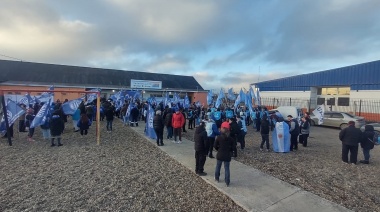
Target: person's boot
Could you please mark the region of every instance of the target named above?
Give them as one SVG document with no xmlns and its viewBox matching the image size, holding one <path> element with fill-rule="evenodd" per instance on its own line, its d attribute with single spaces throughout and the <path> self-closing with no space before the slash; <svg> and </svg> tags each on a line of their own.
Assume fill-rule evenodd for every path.
<svg viewBox="0 0 380 212">
<path fill-rule="evenodd" d="M 136 127 L 138 127 L 138 122 L 136 122 Z"/>
<path fill-rule="evenodd" d="M 369 161 L 365 160 L 360 160 L 360 163 L 367 164 L 369 164 Z"/>
</svg>

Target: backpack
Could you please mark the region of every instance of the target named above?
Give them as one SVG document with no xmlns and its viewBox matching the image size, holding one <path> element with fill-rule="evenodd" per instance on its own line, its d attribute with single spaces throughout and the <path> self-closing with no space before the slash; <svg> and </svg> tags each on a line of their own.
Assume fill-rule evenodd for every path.
<svg viewBox="0 0 380 212">
<path fill-rule="evenodd" d="M 376 131 L 375 130 L 374 135 L 372 140 L 368 138 L 368 140 L 369 140 L 375 145 L 380 145 L 380 133 Z"/>
</svg>

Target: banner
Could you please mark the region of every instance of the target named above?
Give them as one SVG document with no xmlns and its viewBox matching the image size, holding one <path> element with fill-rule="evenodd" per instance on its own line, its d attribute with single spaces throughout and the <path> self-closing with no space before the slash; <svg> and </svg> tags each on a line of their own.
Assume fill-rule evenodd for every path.
<svg viewBox="0 0 380 212">
<path fill-rule="evenodd" d="M 207 103 L 208 105 L 212 104 L 213 99 L 213 95 L 212 90 L 210 90 L 207 95 Z"/>
<path fill-rule="evenodd" d="M 323 106 L 324 105 L 319 105 L 313 112 L 313 113 L 318 119 L 318 125 L 319 125 L 323 124 L 324 120 L 324 114 L 325 110 Z"/>
<path fill-rule="evenodd" d="M 228 89 L 228 98 L 227 96 L 228 99 L 233 101 L 233 100 L 237 99 L 236 98 L 233 92 L 233 88 L 229 88 L 231 89 Z"/>
<path fill-rule="evenodd" d="M 289 152 L 290 150 L 290 139 L 289 126 L 287 123 L 283 122 L 277 122 L 275 125 L 275 127 L 272 133 L 272 138 L 273 148 L 274 152 Z"/>
<path fill-rule="evenodd" d="M 78 108 L 80 104 L 84 99 L 84 97 L 80 97 L 82 98 L 75 99 L 62 104 L 62 108 L 64 113 L 67 115 L 73 115 Z"/>
<path fill-rule="evenodd" d="M 11 126 L 19 117 L 25 113 L 25 111 L 20 107 L 15 102 L 10 99 L 9 98 L 6 102 L 7 115 L 8 119 L 9 126 Z M 1 121 L 5 123 L 5 121 L 4 116 Z"/>
<path fill-rule="evenodd" d="M 156 139 L 156 134 L 153 127 L 153 121 L 155 113 L 153 108 L 152 108 L 150 104 L 149 105 L 149 106 L 147 114 L 147 120 L 145 133 L 149 138 Z"/>
<path fill-rule="evenodd" d="M 47 116 L 48 115 L 49 115 L 51 100 L 51 98 L 48 103 L 46 103 L 42 106 L 33 120 L 30 126 L 30 128 L 35 128 L 37 126 L 43 125 L 45 123 Z"/>
</svg>

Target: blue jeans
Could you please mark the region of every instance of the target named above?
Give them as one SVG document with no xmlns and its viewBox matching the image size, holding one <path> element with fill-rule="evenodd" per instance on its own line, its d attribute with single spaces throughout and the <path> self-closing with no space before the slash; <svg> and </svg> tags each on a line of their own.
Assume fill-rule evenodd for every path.
<svg viewBox="0 0 380 212">
<path fill-rule="evenodd" d="M 363 147 L 363 152 L 365 161 L 369 161 L 370 157 L 370 149 L 364 149 Z"/>
<path fill-rule="evenodd" d="M 173 137 L 173 127 L 171 126 L 167 126 L 167 139 L 169 139 Z"/>
<path fill-rule="evenodd" d="M 123 118 L 123 122 L 125 125 L 128 124 L 129 118 L 130 117 L 125 115 Z"/>
<path fill-rule="evenodd" d="M 222 163 L 224 163 L 225 175 L 225 183 L 229 185 L 230 183 L 230 162 L 223 161 L 219 160 L 217 160 L 217 162 L 215 172 L 215 179 L 219 180 L 221 167 L 222 165 Z"/>
<path fill-rule="evenodd" d="M 107 131 L 112 131 L 112 124 L 113 120 L 109 120 L 109 122 L 107 119 Z"/>
</svg>

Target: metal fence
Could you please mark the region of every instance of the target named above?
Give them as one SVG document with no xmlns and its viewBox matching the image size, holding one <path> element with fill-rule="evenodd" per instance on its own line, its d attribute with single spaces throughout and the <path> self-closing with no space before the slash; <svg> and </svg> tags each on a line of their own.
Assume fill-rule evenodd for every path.
<svg viewBox="0 0 380 212">
<path fill-rule="evenodd" d="M 266 106 L 269 109 L 275 109 L 280 106 L 296 106 L 301 108 L 305 111 L 312 112 L 317 105 L 324 105 L 326 111 L 337 111 L 346 112 L 358 116 L 363 116 L 369 122 L 380 122 L 380 99 L 349 99 L 349 101 L 337 101 L 333 98 L 327 99 L 314 99 L 314 101 L 309 98 L 296 98 L 288 97 L 290 98 L 280 97 L 265 97 L 261 99 L 261 104 Z"/>
</svg>

